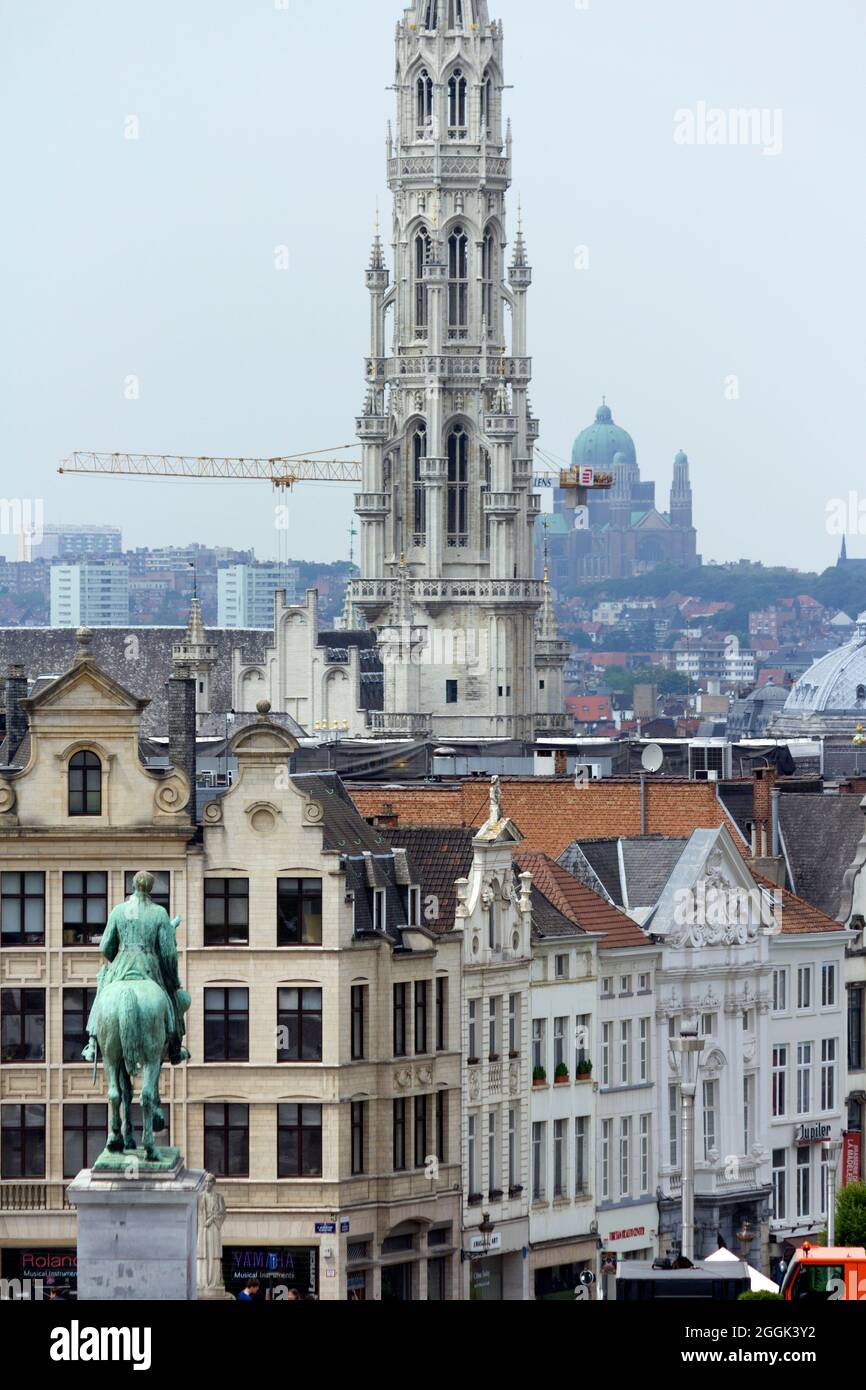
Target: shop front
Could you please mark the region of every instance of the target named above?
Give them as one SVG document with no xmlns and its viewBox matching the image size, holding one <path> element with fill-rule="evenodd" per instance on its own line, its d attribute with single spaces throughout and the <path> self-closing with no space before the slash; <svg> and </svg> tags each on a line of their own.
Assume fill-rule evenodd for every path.
<svg viewBox="0 0 866 1390">
<path fill-rule="evenodd" d="M 464 1297 L 471 1301 L 524 1301 L 529 1298 L 528 1279 L 529 1265 L 528 1220 L 521 1220 L 503 1223 L 501 1229 L 486 1235 L 472 1228 L 464 1230 L 464 1245 L 462 1254 L 464 1273 Z"/>
<path fill-rule="evenodd" d="M 658 1253 L 659 1210 L 656 1203 L 643 1203 L 599 1213 L 598 1297 L 614 1300 L 617 1267 L 622 1261 L 635 1260 L 653 1261 Z"/>
<path fill-rule="evenodd" d="M 34 1246 L 7 1247 L 0 1250 L 0 1277 L 10 1285 L 24 1291 L 24 1296 L 33 1298 L 52 1299 L 75 1299 L 77 1295 L 77 1255 L 75 1247 L 58 1247 L 46 1248 Z"/>
<path fill-rule="evenodd" d="M 297 1294 L 303 1299 L 317 1299 L 319 1295 L 319 1246 L 224 1246 L 223 1257 L 224 1282 L 227 1292 L 235 1297 L 245 1290 L 250 1291 L 253 1297 L 261 1301 L 278 1301 L 287 1299 L 290 1292 Z"/>
<path fill-rule="evenodd" d="M 538 1301 L 573 1301 L 577 1298 L 596 1298 L 593 1287 L 581 1283 L 581 1275 L 596 1274 L 596 1260 L 598 1245 L 595 1237 L 588 1235 L 581 1239 L 551 1242 L 545 1245 L 533 1247 L 530 1254 L 530 1276 L 531 1296 Z M 577 1294 L 576 1290 L 588 1288 L 590 1292 Z"/>
</svg>

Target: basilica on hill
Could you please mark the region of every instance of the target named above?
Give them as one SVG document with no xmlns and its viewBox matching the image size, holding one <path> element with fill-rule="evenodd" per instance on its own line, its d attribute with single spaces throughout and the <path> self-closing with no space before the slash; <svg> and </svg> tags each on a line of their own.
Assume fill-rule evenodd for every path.
<svg viewBox="0 0 866 1390">
<path fill-rule="evenodd" d="M 635 577 L 665 564 L 693 568 L 701 564 L 693 522 L 689 459 L 681 450 L 674 459 L 669 508 L 665 513 L 656 508 L 656 483 L 642 480 L 635 444 L 630 434 L 614 422 L 611 409 L 604 400 L 592 425 L 580 433 L 573 446 L 572 467 L 613 476 L 612 490 L 589 492 L 588 514 L 579 515 L 580 526 L 575 530 L 575 511 L 567 505 L 564 492 L 556 490 L 553 516 L 548 520 L 547 537 L 551 577 L 557 589 L 569 589 L 580 581 Z"/>
</svg>

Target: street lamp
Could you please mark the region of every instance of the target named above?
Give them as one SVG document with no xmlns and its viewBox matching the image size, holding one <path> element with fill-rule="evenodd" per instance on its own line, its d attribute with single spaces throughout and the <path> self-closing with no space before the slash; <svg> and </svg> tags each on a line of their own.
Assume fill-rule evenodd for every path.
<svg viewBox="0 0 866 1390">
<path fill-rule="evenodd" d="M 827 1242 L 829 1247 L 835 1246 L 836 1240 L 836 1172 L 842 1145 L 841 1140 L 827 1140 L 822 1145 L 823 1156 L 827 1165 L 827 1205 L 828 1227 Z"/>
<path fill-rule="evenodd" d="M 748 1263 L 750 1254 L 751 1246 L 755 1238 L 755 1232 L 749 1220 L 744 1218 L 742 1222 L 740 1230 L 736 1233 L 736 1237 L 743 1251 L 744 1262 Z"/>
<path fill-rule="evenodd" d="M 698 1038 L 698 1020 L 683 1018 L 679 1038 L 672 1043 L 680 1058 L 681 1132 L 680 1137 L 682 1156 L 682 1224 L 681 1253 L 684 1258 L 693 1263 L 695 1234 L 694 1221 L 695 1145 L 694 1122 L 694 1106 L 699 1062 L 705 1043 L 703 1038 Z"/>
</svg>

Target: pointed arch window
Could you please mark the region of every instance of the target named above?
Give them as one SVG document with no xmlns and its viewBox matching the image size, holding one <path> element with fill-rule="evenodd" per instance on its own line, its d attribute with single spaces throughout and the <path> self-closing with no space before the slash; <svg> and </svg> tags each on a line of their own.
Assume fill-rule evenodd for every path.
<svg viewBox="0 0 866 1390">
<path fill-rule="evenodd" d="M 417 133 L 419 139 L 428 138 L 431 132 L 433 123 L 433 112 L 434 94 L 433 83 L 428 71 L 424 68 L 419 75 L 416 83 Z"/>
<path fill-rule="evenodd" d="M 493 80 L 489 69 L 484 72 L 481 88 L 481 127 L 482 133 L 486 132 L 489 137 L 492 133 L 493 107 Z"/>
<path fill-rule="evenodd" d="M 448 84 L 449 138 L 454 139 L 465 139 L 467 123 L 467 81 L 462 69 L 457 68 L 452 74 Z"/>
<path fill-rule="evenodd" d="M 458 425 L 449 433 L 447 450 L 448 462 L 447 512 L 448 546 L 465 549 L 468 544 L 468 481 L 469 459 L 469 436 L 464 426 Z"/>
<path fill-rule="evenodd" d="M 495 317 L 497 303 L 495 288 L 497 269 L 497 256 L 496 239 L 493 229 L 489 228 L 485 232 L 482 248 L 482 312 L 486 321 L 488 337 L 495 338 Z"/>
<path fill-rule="evenodd" d="M 427 455 L 427 433 L 425 425 L 419 425 L 414 433 L 412 441 L 414 514 L 414 545 L 422 548 L 426 543 L 426 494 L 422 470 L 422 464 Z"/>
<path fill-rule="evenodd" d="M 102 764 L 98 756 L 91 752 L 86 751 L 75 754 L 69 762 L 68 773 L 68 812 L 71 817 L 98 817 L 102 815 Z"/>
<path fill-rule="evenodd" d="M 422 226 L 415 237 L 413 255 L 414 260 L 415 296 L 415 327 L 416 337 L 426 338 L 429 324 L 429 296 L 424 277 L 425 269 L 430 259 L 432 248 L 432 242 L 428 229 Z"/>
<path fill-rule="evenodd" d="M 450 337 L 467 337 L 469 283 L 468 260 L 468 237 L 464 227 L 458 224 L 451 233 L 448 244 L 449 267 L 448 294 L 449 331 Z"/>
<path fill-rule="evenodd" d="M 490 495 L 492 488 L 492 462 L 488 450 L 481 448 L 481 459 L 484 481 L 482 488 L 482 506 L 484 506 L 484 498 Z M 491 524 L 490 515 L 484 512 L 482 522 L 484 528 L 485 548 L 488 558 L 490 557 L 491 535 Z"/>
<path fill-rule="evenodd" d="M 438 25 L 438 0 L 427 0 L 425 11 L 424 27 L 426 31 L 434 31 Z"/>
</svg>

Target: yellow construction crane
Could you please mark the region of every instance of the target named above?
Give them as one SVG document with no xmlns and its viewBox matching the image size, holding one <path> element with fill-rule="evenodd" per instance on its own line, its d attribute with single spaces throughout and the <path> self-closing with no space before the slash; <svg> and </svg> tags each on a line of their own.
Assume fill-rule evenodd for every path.
<svg viewBox="0 0 866 1390">
<path fill-rule="evenodd" d="M 60 474 L 127 477 L 146 477 L 217 481 L 250 481 L 269 482 L 280 490 L 292 489 L 299 482 L 342 483 L 362 484 L 361 464 L 355 461 L 294 456 L 265 459 L 198 457 L 146 454 L 77 452 L 62 462 L 58 470 Z M 337 452 L 357 446 L 347 445 L 323 452 Z"/>
</svg>

